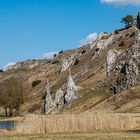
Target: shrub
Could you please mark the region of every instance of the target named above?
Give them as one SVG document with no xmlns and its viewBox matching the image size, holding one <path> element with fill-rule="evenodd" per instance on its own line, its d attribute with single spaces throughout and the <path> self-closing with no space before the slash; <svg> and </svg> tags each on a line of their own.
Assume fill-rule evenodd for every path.
<svg viewBox="0 0 140 140">
<path fill-rule="evenodd" d="M 98 52 L 99 50 L 99 48 L 96 48 L 95 51 Z"/>
<path fill-rule="evenodd" d="M 128 32 L 125 36 L 127 36 L 125 37 L 129 36 Z"/>
<path fill-rule="evenodd" d="M 5 72 L 1 69 L 0 68 L 0 73 L 1 73 Z"/>
<path fill-rule="evenodd" d="M 82 54 L 86 53 L 86 50 L 82 50 Z"/>
<path fill-rule="evenodd" d="M 125 45 L 124 41 L 120 41 L 122 42 L 118 45 L 121 47 Z"/>
<path fill-rule="evenodd" d="M 117 30 L 115 30 L 115 34 L 119 34 L 119 31 Z"/>
<path fill-rule="evenodd" d="M 52 64 L 56 64 L 59 63 L 59 60 L 56 60 L 52 61 Z"/>
<path fill-rule="evenodd" d="M 80 64 L 79 63 L 79 59 L 76 59 L 74 63 L 74 65 Z"/>
<path fill-rule="evenodd" d="M 130 34 L 130 38 L 131 37 L 135 36 L 135 32 L 133 32 Z"/>
<path fill-rule="evenodd" d="M 58 52 L 60 53 L 58 54 L 62 54 L 63 52 L 63 50 L 62 50 Z"/>
<path fill-rule="evenodd" d="M 58 55 L 54 54 L 54 58 L 55 57 Z"/>
<path fill-rule="evenodd" d="M 32 82 L 32 87 L 34 87 L 41 83 L 41 80 L 36 80 Z"/>
</svg>

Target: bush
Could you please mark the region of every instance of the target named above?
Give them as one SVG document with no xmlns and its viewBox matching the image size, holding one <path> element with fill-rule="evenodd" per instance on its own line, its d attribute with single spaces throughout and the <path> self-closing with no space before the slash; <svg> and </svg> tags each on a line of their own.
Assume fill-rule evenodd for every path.
<svg viewBox="0 0 140 140">
<path fill-rule="evenodd" d="M 41 80 L 36 80 L 32 82 L 32 87 L 34 87 L 41 83 Z"/>
<path fill-rule="evenodd" d="M 99 48 L 96 48 L 95 51 L 98 52 L 99 50 Z"/>
<path fill-rule="evenodd" d="M 122 40 L 121 43 L 118 45 L 121 47 L 125 45 L 125 44 Z"/>
<path fill-rule="evenodd" d="M 128 32 L 125 36 L 127 36 L 125 37 L 129 36 Z"/>
<path fill-rule="evenodd" d="M 115 30 L 115 34 L 119 34 L 119 31 L 117 30 Z"/>
<path fill-rule="evenodd" d="M 5 72 L 1 69 L 0 68 L 0 73 L 1 73 Z"/>
<path fill-rule="evenodd" d="M 76 59 L 74 63 L 74 65 L 80 64 L 79 63 L 79 59 Z"/>
<path fill-rule="evenodd" d="M 54 58 L 58 55 L 54 54 Z"/>
<path fill-rule="evenodd" d="M 61 54 L 63 53 L 63 50 L 62 50 L 58 53 Z"/>
<path fill-rule="evenodd" d="M 82 54 L 86 53 L 86 50 L 82 50 Z"/>
<path fill-rule="evenodd" d="M 52 63 L 52 64 L 56 64 L 59 63 L 59 60 L 54 60 Z"/>
<path fill-rule="evenodd" d="M 130 38 L 131 37 L 135 36 L 135 32 L 133 32 L 130 34 Z"/>
</svg>

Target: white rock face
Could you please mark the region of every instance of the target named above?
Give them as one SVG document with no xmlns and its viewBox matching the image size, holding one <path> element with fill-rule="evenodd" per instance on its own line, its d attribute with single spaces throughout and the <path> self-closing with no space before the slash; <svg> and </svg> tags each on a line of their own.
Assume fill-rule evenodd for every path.
<svg viewBox="0 0 140 140">
<path fill-rule="evenodd" d="M 82 54 L 74 53 L 76 54 L 71 54 L 70 57 L 66 58 L 65 57 L 62 61 L 61 68 L 61 72 L 63 72 L 69 69 L 70 67 L 70 66 L 74 65 L 74 63 L 77 57 L 78 59 L 81 55 Z"/>
<path fill-rule="evenodd" d="M 91 48 L 95 48 L 94 47 L 101 49 L 99 50 L 107 48 L 109 46 L 115 41 L 116 41 L 122 37 L 125 37 L 127 33 L 128 34 L 129 34 L 133 31 L 125 30 L 123 31 L 121 31 L 117 34 L 115 34 L 115 32 L 109 34 L 105 33 L 103 33 L 101 32 L 98 37 L 96 41 L 91 44 Z M 131 30 L 133 30 L 132 28 Z"/>
<path fill-rule="evenodd" d="M 68 77 L 67 90 L 65 96 L 65 100 L 67 104 L 68 104 L 79 98 L 79 92 L 78 92 L 80 88 L 81 87 L 76 86 L 71 74 L 70 73 Z"/>
<path fill-rule="evenodd" d="M 24 68 L 31 69 L 39 65 L 39 62 L 37 61 L 25 61 L 23 62 L 19 62 L 13 65 L 8 66 L 6 69 L 7 70 L 13 70 L 11 69 L 15 70 L 17 69 Z"/>
<path fill-rule="evenodd" d="M 62 65 L 61 72 L 63 72 L 67 70 L 71 65 L 72 64 L 68 61 L 70 60 L 63 59 L 62 61 Z"/>
<path fill-rule="evenodd" d="M 107 73 L 109 77 L 110 71 L 111 71 L 114 64 L 118 55 L 122 52 L 118 51 L 117 52 L 114 48 L 114 50 L 110 50 L 107 55 Z"/>
<path fill-rule="evenodd" d="M 45 106 L 44 104 L 45 108 L 45 114 L 48 114 L 53 105 L 52 96 L 51 98 L 50 88 L 48 80 L 47 79 L 46 91 L 45 95 L 46 93 L 45 102 Z"/>
<path fill-rule="evenodd" d="M 101 49 L 105 48 L 110 44 L 112 43 L 113 37 L 111 34 L 100 33 L 96 41 L 97 42 L 95 42 L 91 45 L 93 49 L 93 47 L 95 47 Z"/>
<path fill-rule="evenodd" d="M 63 99 L 64 93 L 61 88 L 56 91 L 55 100 L 55 105 L 58 110 L 60 110 L 62 107 L 63 103 Z"/>
</svg>

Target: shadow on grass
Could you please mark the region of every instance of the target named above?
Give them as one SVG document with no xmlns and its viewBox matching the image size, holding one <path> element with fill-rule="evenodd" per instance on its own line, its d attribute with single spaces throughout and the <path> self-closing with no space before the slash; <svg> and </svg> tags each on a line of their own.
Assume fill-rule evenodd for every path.
<svg viewBox="0 0 140 140">
<path fill-rule="evenodd" d="M 129 130 L 125 132 L 132 133 L 140 134 L 140 130 Z"/>
</svg>

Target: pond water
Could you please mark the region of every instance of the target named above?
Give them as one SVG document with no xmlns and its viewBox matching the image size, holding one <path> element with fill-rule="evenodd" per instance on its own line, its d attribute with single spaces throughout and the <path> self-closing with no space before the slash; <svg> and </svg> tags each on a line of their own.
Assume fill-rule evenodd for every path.
<svg viewBox="0 0 140 140">
<path fill-rule="evenodd" d="M 0 124 L 0 129 L 2 129 L 11 130 L 15 128 L 16 124 L 16 122 L 12 121 L 1 121 Z"/>
</svg>

